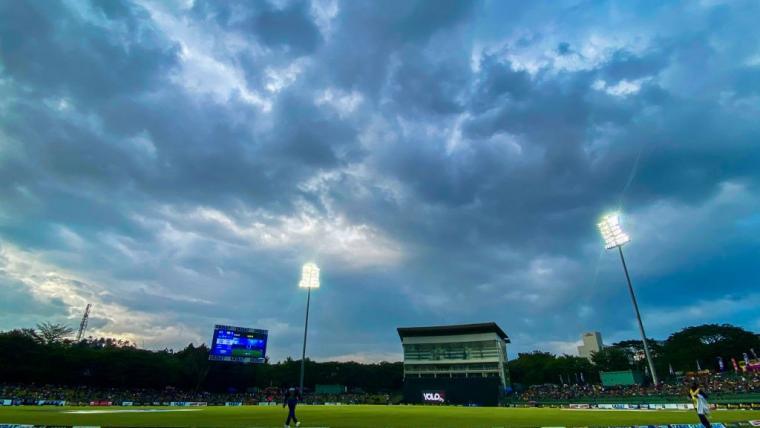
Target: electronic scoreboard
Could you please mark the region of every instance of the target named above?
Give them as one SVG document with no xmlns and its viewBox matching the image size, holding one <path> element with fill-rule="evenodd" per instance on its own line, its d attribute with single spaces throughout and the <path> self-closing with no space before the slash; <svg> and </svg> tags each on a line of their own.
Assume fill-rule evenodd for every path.
<svg viewBox="0 0 760 428">
<path fill-rule="evenodd" d="M 213 361 L 222 361 L 248 363 L 264 363 L 265 360 L 268 331 L 264 330 L 230 326 L 220 325 L 215 325 L 209 359 Z"/>
</svg>

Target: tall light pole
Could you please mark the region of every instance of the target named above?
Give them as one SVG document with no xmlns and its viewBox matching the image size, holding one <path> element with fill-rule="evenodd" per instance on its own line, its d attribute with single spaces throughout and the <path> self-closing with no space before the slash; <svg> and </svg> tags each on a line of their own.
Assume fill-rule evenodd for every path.
<svg viewBox="0 0 760 428">
<path fill-rule="evenodd" d="M 298 287 L 307 289 L 307 300 L 305 322 L 303 345 L 301 365 L 300 376 L 300 388 L 299 392 L 303 393 L 304 384 L 305 362 L 305 356 L 307 336 L 309 315 L 310 297 L 311 288 L 319 288 L 320 284 L 319 277 L 319 267 L 314 263 L 309 263 L 303 264 L 301 280 Z"/>
<path fill-rule="evenodd" d="M 618 213 L 613 213 L 603 217 L 602 221 L 597 225 L 602 235 L 605 242 L 605 248 L 609 250 L 614 248 L 618 249 L 622 264 L 625 274 L 629 291 L 635 312 L 644 348 L 645 354 L 654 384 L 659 385 L 658 379 L 648 345 L 646 336 L 638 305 L 622 250 L 622 246 L 631 241 L 630 238 L 622 229 L 620 222 L 620 217 Z"/>
</svg>

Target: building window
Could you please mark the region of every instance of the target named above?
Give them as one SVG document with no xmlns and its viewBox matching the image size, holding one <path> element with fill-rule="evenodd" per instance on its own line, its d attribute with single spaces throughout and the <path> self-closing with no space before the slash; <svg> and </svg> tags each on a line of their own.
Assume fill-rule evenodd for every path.
<svg viewBox="0 0 760 428">
<path fill-rule="evenodd" d="M 404 345 L 404 357 L 406 361 L 423 360 L 458 360 L 503 359 L 504 354 L 498 342 L 490 341 L 479 341 L 477 342 L 445 343 L 435 344 L 416 344 Z"/>
</svg>

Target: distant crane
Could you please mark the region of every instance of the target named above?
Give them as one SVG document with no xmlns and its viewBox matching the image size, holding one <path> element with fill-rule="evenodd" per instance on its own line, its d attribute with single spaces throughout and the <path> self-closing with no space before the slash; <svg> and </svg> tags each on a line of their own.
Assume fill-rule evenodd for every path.
<svg viewBox="0 0 760 428">
<path fill-rule="evenodd" d="M 90 311 L 90 310 L 92 306 L 93 305 L 88 303 L 85 309 L 80 325 L 77 336 L 77 342 L 81 341 L 83 338 L 87 327 Z"/>
</svg>

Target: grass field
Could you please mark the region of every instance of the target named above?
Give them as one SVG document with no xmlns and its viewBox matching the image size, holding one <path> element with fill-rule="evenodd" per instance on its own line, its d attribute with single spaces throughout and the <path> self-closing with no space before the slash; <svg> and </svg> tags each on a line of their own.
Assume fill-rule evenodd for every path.
<svg viewBox="0 0 760 428">
<path fill-rule="evenodd" d="M 483 408 L 400 406 L 302 406 L 297 411 L 303 427 L 359 428 L 467 428 L 565 426 L 608 426 L 683 423 L 698 423 L 693 411 L 590 411 L 551 409 Z M 223 407 L 189 408 L 165 407 L 155 408 L 117 407 L 30 407 L 0 407 L 0 424 L 6 423 L 56 425 L 144 426 L 159 427 L 282 427 L 287 412 L 279 407 Z M 713 421 L 732 422 L 760 419 L 760 411 L 721 411 L 713 413 Z M 102 413 L 69 413 L 73 412 L 106 412 Z"/>
</svg>

